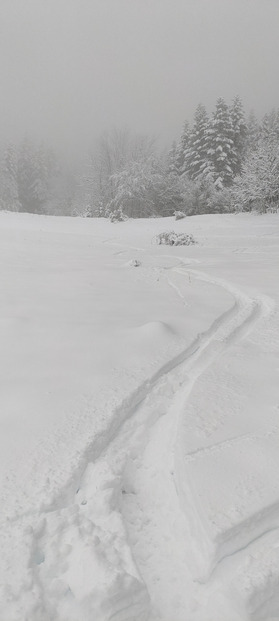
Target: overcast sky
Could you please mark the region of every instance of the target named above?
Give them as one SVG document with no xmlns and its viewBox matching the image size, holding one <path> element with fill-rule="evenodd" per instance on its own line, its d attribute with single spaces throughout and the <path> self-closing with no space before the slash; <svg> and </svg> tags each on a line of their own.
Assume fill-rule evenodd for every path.
<svg viewBox="0 0 279 621">
<path fill-rule="evenodd" d="M 136 131 L 159 135 L 166 142 L 178 137 L 185 119 L 192 119 L 196 107 L 200 101 L 211 111 L 218 96 L 223 96 L 229 102 L 236 93 L 240 95 L 247 109 L 253 108 L 259 116 L 273 107 L 279 107 L 279 0 L 0 0 L 0 136 L 7 138 L 30 132 L 68 148 L 78 147 L 92 140 L 104 128 L 127 126 Z"/>
</svg>

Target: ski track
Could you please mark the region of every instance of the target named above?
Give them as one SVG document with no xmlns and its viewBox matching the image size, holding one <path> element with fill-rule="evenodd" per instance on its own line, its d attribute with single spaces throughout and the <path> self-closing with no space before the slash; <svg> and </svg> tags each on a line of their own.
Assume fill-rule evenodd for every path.
<svg viewBox="0 0 279 621">
<path fill-rule="evenodd" d="M 210 541 L 199 505 L 190 481 L 181 481 L 179 474 L 180 453 L 183 447 L 179 445 L 180 426 L 190 392 L 205 370 L 233 345 L 249 333 L 259 319 L 268 315 L 272 309 L 272 303 L 265 295 L 252 299 L 231 284 L 189 267 L 189 263 L 177 256 L 179 265 L 168 269 L 167 280 L 178 296 L 183 297 L 177 286 L 171 283 L 171 273 L 178 273 L 225 289 L 232 297 L 233 305 L 215 320 L 209 329 L 197 337 L 190 347 L 168 363 L 123 404 L 120 423 L 115 422 L 107 436 L 87 449 L 82 474 L 77 474 L 75 485 L 47 510 L 40 513 L 34 523 L 34 515 L 21 516 L 23 526 L 30 534 L 28 574 L 32 596 L 26 605 L 19 587 L 15 604 L 11 601 L 11 620 L 47 621 L 51 619 L 91 621 L 181 621 L 203 620 L 224 621 L 218 614 L 218 601 L 228 612 L 227 621 L 241 618 L 232 614 L 232 604 L 214 588 L 214 581 L 221 570 L 230 582 L 230 556 L 245 556 L 245 549 L 278 528 L 279 503 L 234 530 L 223 533 L 219 541 Z M 230 443 L 243 441 L 247 436 L 238 436 L 199 450 L 209 452 L 222 450 Z M 93 588 L 90 579 L 84 581 L 83 565 L 94 576 L 98 570 L 97 586 Z M 79 589 L 71 591 L 71 575 L 81 574 Z M 27 616 L 20 617 L 20 611 L 27 608 Z M 93 565 L 97 555 L 101 566 Z M 189 452 L 186 459 L 191 460 L 195 454 Z M 100 595 L 105 584 L 106 598 Z M 57 601 L 60 616 L 56 617 Z"/>
<path fill-rule="evenodd" d="M 209 610 L 208 597 L 205 590 L 199 589 L 191 604 L 191 596 L 185 585 L 191 584 L 191 593 L 195 592 L 193 578 L 189 578 L 189 572 L 202 582 L 208 581 L 212 575 L 216 566 L 226 557 L 226 533 L 223 542 L 210 542 L 202 517 L 202 510 L 189 481 L 180 481 L 178 456 L 183 447 L 179 445 L 179 434 L 180 420 L 184 415 L 185 406 L 192 387 L 208 366 L 214 362 L 227 348 L 249 333 L 257 320 L 269 313 L 273 305 L 267 297 L 251 300 L 229 284 L 218 279 L 213 280 L 203 273 L 187 269 L 193 276 L 223 287 L 235 297 L 235 306 L 221 317 L 210 336 L 204 337 L 197 351 L 176 370 L 177 376 L 181 374 L 181 388 L 176 394 L 164 423 L 160 419 L 156 429 L 144 448 L 141 456 L 139 470 L 136 474 L 136 495 L 129 500 L 130 508 L 124 507 L 124 517 L 128 523 L 128 530 L 131 540 L 135 539 L 134 548 L 138 562 L 149 588 L 154 603 L 161 601 L 159 618 L 168 621 L 184 619 L 186 611 L 193 620 L 198 607 L 198 619 L 202 618 L 202 610 L 204 606 L 204 619 L 216 619 L 216 601 L 212 602 L 212 618 Z M 246 529 L 244 524 L 240 524 L 236 533 L 227 533 L 228 540 L 234 540 L 229 553 L 235 553 L 240 546 L 243 550 L 242 531 Z M 173 513 L 174 506 L 177 514 L 183 510 L 188 524 L 188 533 L 186 525 L 181 523 L 181 513 L 175 526 L 180 534 L 178 538 L 171 533 L 171 526 L 174 520 Z M 144 521 L 136 529 L 137 533 L 135 538 L 134 516 L 139 514 L 141 504 L 144 508 L 145 521 L 148 513 L 151 526 L 145 526 Z M 155 548 L 153 561 L 146 562 L 141 551 L 146 549 L 146 541 Z M 180 579 L 170 598 L 168 585 L 171 577 L 180 574 Z M 152 516 L 156 513 L 156 505 L 150 510 L 150 499 L 157 497 L 157 515 L 160 507 L 157 524 Z M 161 459 L 156 466 L 154 455 L 160 438 Z M 162 523 L 162 512 L 167 504 L 166 497 L 172 499 L 166 512 L 166 524 Z M 266 526 L 262 514 L 259 518 L 259 538 Z M 187 541 L 188 549 L 182 552 L 175 541 Z M 166 559 L 164 551 L 166 541 L 169 545 L 170 554 Z M 156 471 L 155 486 L 150 479 L 150 473 Z M 166 564 L 171 568 L 164 577 L 164 569 L 160 570 Z M 154 577 L 151 565 L 157 566 L 158 574 Z M 251 528 L 248 527 L 246 537 L 248 547 Z M 165 537 L 156 542 L 159 532 L 165 533 Z M 186 273 L 182 268 L 174 268 L 175 272 Z M 158 489 L 165 490 L 158 500 Z M 165 468 L 166 459 L 169 459 L 169 466 Z M 161 486 L 157 483 L 161 473 Z M 227 609 L 231 619 L 231 607 Z M 176 499 L 173 493 L 174 486 L 176 490 Z M 218 449 L 215 444 L 210 450 Z M 138 507 L 133 509 L 136 500 Z M 240 439 L 235 437 L 231 442 Z M 247 526 L 251 527 L 252 519 Z M 149 504 L 145 499 L 149 496 Z M 164 593 L 168 594 L 164 601 Z M 179 609 L 175 610 L 179 601 Z"/>
</svg>

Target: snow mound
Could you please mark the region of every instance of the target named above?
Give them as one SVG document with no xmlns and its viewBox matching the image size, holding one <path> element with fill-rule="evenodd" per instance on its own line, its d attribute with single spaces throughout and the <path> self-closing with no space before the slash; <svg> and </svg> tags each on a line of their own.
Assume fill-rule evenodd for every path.
<svg viewBox="0 0 279 621">
<path fill-rule="evenodd" d="M 127 263 L 126 264 L 127 266 L 132 267 L 137 267 L 141 266 L 141 261 L 137 259 L 132 259 Z"/>
<path fill-rule="evenodd" d="M 174 214 L 175 220 L 180 220 L 185 218 L 186 216 L 186 214 L 184 212 L 180 211 L 175 211 Z"/>
<path fill-rule="evenodd" d="M 151 339 L 155 339 L 170 336 L 175 334 L 174 330 L 168 323 L 161 321 L 152 321 L 145 323 L 137 328 L 136 329 L 137 333 L 143 337 Z"/>
</svg>

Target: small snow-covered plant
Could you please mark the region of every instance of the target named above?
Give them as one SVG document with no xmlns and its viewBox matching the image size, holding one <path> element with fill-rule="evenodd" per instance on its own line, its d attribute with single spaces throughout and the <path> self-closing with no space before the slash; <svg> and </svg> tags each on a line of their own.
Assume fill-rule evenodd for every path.
<svg viewBox="0 0 279 621">
<path fill-rule="evenodd" d="M 183 245 L 188 246 L 197 243 L 194 239 L 192 234 L 178 233 L 171 231 L 168 231 L 161 233 L 155 237 L 155 243 L 160 245 L 162 244 L 174 246 Z"/>
<path fill-rule="evenodd" d="M 174 214 L 175 220 L 179 220 L 185 218 L 186 216 L 186 214 L 184 212 L 180 211 L 175 211 Z"/>
<path fill-rule="evenodd" d="M 106 218 L 109 217 L 109 214 L 107 209 L 101 201 L 97 201 L 94 207 L 94 216 L 98 218 L 102 218 L 102 217 Z"/>
<path fill-rule="evenodd" d="M 119 222 L 128 220 L 128 216 L 123 213 L 122 207 L 120 207 L 110 212 L 109 217 L 110 221 L 113 222 Z"/>
<path fill-rule="evenodd" d="M 88 206 L 80 207 L 75 207 L 73 211 L 73 216 L 76 217 L 81 217 L 86 218 L 93 217 L 92 208 L 90 205 L 86 205 Z"/>
<path fill-rule="evenodd" d="M 275 205 L 268 207 L 266 210 L 267 213 L 278 213 L 279 209 L 279 205 Z"/>
<path fill-rule="evenodd" d="M 137 267 L 141 266 L 141 261 L 140 261 L 137 259 L 133 259 L 129 262 L 129 266 L 133 267 Z"/>
</svg>

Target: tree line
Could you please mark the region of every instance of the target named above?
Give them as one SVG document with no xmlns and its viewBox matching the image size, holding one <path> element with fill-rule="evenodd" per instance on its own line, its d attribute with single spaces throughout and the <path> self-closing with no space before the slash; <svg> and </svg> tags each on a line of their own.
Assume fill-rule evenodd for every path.
<svg viewBox="0 0 279 621">
<path fill-rule="evenodd" d="M 188 198 L 188 210 L 192 213 L 205 213 L 229 211 L 250 211 L 254 209 L 261 211 L 276 208 L 279 200 L 279 110 L 273 110 L 258 121 L 254 113 L 250 113 L 247 118 L 240 97 L 235 97 L 230 107 L 222 97 L 218 99 L 213 114 L 209 116 L 204 106 L 200 104 L 196 110 L 192 127 L 186 122 L 179 142 L 173 146 L 169 155 L 169 170 L 183 180 Z"/>
<path fill-rule="evenodd" d="M 133 134 L 127 130 L 116 130 L 104 133 L 83 158 L 78 166 L 69 167 L 47 145 L 39 145 L 26 138 L 17 146 L 9 144 L 0 146 L 0 208 L 5 210 L 58 215 L 104 216 L 112 218 L 169 216 L 179 209 L 189 215 L 204 213 L 277 209 L 279 202 L 279 110 L 272 110 L 259 121 L 252 112 L 247 116 L 240 98 L 236 96 L 230 105 L 221 97 L 217 101 L 213 113 L 209 114 L 204 105 L 198 104 L 192 123 L 185 121 L 179 141 L 173 143 L 169 152 L 159 153 L 154 138 Z"/>
</svg>

